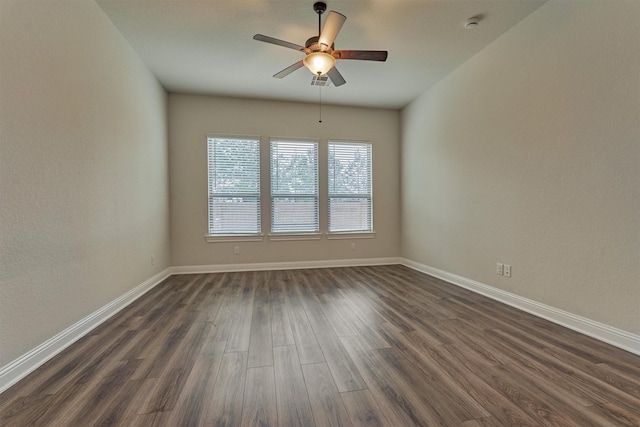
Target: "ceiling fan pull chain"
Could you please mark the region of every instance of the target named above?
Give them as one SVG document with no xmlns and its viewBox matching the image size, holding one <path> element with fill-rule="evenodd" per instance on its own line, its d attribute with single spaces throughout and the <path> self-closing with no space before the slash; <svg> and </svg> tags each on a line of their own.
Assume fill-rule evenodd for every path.
<svg viewBox="0 0 640 427">
<path fill-rule="evenodd" d="M 322 123 L 322 86 L 319 86 L 319 123 Z"/>
</svg>

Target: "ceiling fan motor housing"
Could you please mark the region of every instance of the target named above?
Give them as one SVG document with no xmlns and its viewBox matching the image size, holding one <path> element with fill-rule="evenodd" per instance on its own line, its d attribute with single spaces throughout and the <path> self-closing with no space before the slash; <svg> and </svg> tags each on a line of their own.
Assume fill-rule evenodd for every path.
<svg viewBox="0 0 640 427">
<path fill-rule="evenodd" d="M 315 36 L 308 39 L 305 44 L 305 53 L 309 54 L 309 53 L 321 51 L 330 54 L 332 53 L 334 47 L 334 43 L 330 48 L 325 45 L 318 43 L 319 39 L 319 36 Z"/>
</svg>

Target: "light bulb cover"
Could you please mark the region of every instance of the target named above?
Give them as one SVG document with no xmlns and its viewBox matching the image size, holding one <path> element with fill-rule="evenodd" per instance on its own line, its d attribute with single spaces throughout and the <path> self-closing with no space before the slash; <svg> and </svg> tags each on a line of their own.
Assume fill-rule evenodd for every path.
<svg viewBox="0 0 640 427">
<path fill-rule="evenodd" d="M 333 56 L 329 54 L 324 52 L 319 51 L 317 52 L 313 52 L 307 55 L 303 60 L 304 65 L 315 75 L 324 75 L 335 66 L 336 60 Z"/>
</svg>

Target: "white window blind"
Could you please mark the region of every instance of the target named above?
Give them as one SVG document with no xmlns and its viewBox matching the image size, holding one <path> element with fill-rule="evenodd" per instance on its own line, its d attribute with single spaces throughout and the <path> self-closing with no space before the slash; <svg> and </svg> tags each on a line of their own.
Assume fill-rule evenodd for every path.
<svg viewBox="0 0 640 427">
<path fill-rule="evenodd" d="M 372 223 L 372 145 L 368 143 L 328 142 L 328 179 L 329 213 L 329 232 L 373 232 Z"/>
<path fill-rule="evenodd" d="M 208 137 L 208 181 L 209 201 L 208 205 L 209 235 L 240 235 L 257 234 L 261 233 L 260 210 L 260 142 L 258 137 L 253 138 L 241 137 Z"/>
<path fill-rule="evenodd" d="M 271 199 L 272 233 L 319 233 L 318 204 L 318 142 L 283 140 L 271 140 Z"/>
</svg>

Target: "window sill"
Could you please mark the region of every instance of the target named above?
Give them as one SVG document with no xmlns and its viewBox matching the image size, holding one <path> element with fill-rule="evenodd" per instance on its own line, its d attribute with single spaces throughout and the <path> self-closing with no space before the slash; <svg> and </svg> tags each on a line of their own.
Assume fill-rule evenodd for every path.
<svg viewBox="0 0 640 427">
<path fill-rule="evenodd" d="M 260 242 L 264 240 L 264 234 L 254 235 L 208 235 L 204 236 L 207 243 L 245 242 Z M 300 241 L 321 240 L 323 233 L 284 233 L 282 234 L 269 234 L 267 238 L 271 241 Z M 326 233 L 326 238 L 329 240 L 352 239 L 371 239 L 375 238 L 376 232 L 336 232 L 332 233 Z"/>
<path fill-rule="evenodd" d="M 289 234 L 283 233 L 285 234 L 269 234 L 269 241 L 293 241 L 314 240 L 320 240 L 323 234 L 319 233 L 315 233 L 295 234 Z"/>
<path fill-rule="evenodd" d="M 207 243 L 214 243 L 237 242 L 259 242 L 263 240 L 263 234 L 255 235 L 242 235 L 206 235 L 205 239 Z"/>
<path fill-rule="evenodd" d="M 332 233 L 327 233 L 327 240 L 350 239 L 371 239 L 375 238 L 375 232 L 336 232 Z"/>
</svg>

